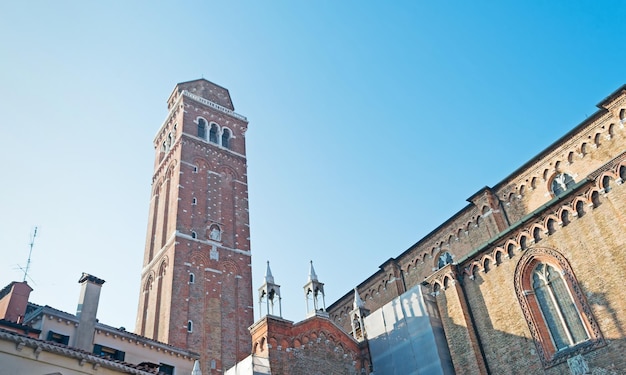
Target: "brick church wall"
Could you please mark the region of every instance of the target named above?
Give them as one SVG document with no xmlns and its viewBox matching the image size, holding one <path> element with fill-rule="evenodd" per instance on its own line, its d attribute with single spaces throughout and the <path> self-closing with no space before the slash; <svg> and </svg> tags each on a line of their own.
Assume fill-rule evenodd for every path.
<svg viewBox="0 0 626 375">
<path fill-rule="evenodd" d="M 623 86 L 602 102 L 598 111 L 494 187 L 484 189 L 468 199 L 470 204 L 401 254 L 384 264 L 396 264 L 402 282 L 406 289 L 425 282 L 435 295 L 456 372 L 460 374 L 521 372 L 555 374 L 569 373 L 567 358 L 573 355 L 557 356 L 556 360 L 547 364 L 542 361 L 514 285 L 516 266 L 526 252 L 536 248 L 546 248 L 560 253 L 569 264 L 600 333 L 591 350 L 579 350 L 590 367 L 599 373 L 616 374 L 626 368 L 624 356 L 626 336 L 626 290 L 623 276 L 626 271 L 626 183 L 619 185 L 619 179 L 626 180 L 626 93 Z M 396 290 L 386 291 L 384 285 L 390 278 L 382 267 L 358 286 L 358 292 L 365 300 L 365 308 L 374 311 L 396 296 Z M 349 332 L 350 322 L 347 316 L 352 307 L 352 292 L 348 292 L 328 308 L 333 320 Z M 552 180 L 560 173 L 567 173 L 573 177 L 577 187 L 562 197 L 555 198 L 551 191 Z M 438 256 L 447 251 L 453 256 L 453 271 L 437 268 Z"/>
<path fill-rule="evenodd" d="M 300 322 L 296 323 L 272 316 L 267 316 L 256 322 L 251 328 L 253 344 L 252 355 L 268 358 L 272 374 L 291 375 L 346 375 L 369 374 L 369 359 L 366 346 L 358 343 L 354 338 L 343 331 L 326 317 L 317 315 Z"/>
</svg>

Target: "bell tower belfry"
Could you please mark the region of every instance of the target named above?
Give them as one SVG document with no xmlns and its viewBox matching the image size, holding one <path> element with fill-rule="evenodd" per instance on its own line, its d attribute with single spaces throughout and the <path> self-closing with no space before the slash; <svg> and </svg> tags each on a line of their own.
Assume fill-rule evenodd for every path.
<svg viewBox="0 0 626 375">
<path fill-rule="evenodd" d="M 228 90 L 204 79 L 177 84 L 167 102 L 169 113 L 154 139 L 155 159 L 146 243 L 141 280 L 141 288 L 135 332 L 150 338 L 197 352 L 201 357 L 201 370 L 204 375 L 221 373 L 249 354 L 251 340 L 247 327 L 253 323 L 253 309 L 245 134 L 248 123 L 246 118 L 235 112 Z"/>
<path fill-rule="evenodd" d="M 320 282 L 313 266 L 313 261 L 310 261 L 309 273 L 307 282 L 304 286 L 304 290 L 307 312 L 307 317 L 317 315 L 327 315 L 326 310 L 325 302 L 324 283 Z"/>
<path fill-rule="evenodd" d="M 281 302 L 280 285 L 276 284 L 270 268 L 269 261 L 268 261 L 263 285 L 259 289 L 259 310 L 262 317 L 263 315 L 263 302 L 265 302 L 266 308 L 266 315 L 272 315 L 277 316 L 282 318 L 282 309 Z M 275 314 L 274 308 L 277 303 L 278 307 L 278 315 Z"/>
</svg>

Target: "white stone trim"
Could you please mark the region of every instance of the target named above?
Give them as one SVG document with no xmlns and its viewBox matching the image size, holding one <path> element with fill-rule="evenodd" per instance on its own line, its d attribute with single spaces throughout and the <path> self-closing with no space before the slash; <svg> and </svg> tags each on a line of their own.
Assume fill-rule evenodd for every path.
<svg viewBox="0 0 626 375">
<path fill-rule="evenodd" d="M 176 235 L 190 241 L 198 242 L 207 245 L 215 246 L 217 248 L 227 250 L 236 253 L 248 256 L 251 256 L 251 253 L 252 252 L 228 247 L 224 246 L 218 242 L 211 240 L 204 240 L 196 238 L 192 238 L 191 236 L 177 231 Z"/>
<path fill-rule="evenodd" d="M 224 272 L 215 269 L 209 268 L 208 267 L 204 269 L 204 271 L 216 273 L 218 274 L 222 274 Z"/>
<path fill-rule="evenodd" d="M 247 118 L 235 112 L 216 103 L 210 101 L 197 95 L 191 93 L 183 89 L 181 97 L 186 96 L 200 103 L 217 110 L 238 119 L 247 122 Z"/>
</svg>

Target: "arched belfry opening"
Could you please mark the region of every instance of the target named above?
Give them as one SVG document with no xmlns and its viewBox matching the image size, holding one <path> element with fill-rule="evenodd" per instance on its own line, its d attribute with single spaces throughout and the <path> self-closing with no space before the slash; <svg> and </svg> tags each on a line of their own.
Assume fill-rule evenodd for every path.
<svg viewBox="0 0 626 375">
<path fill-rule="evenodd" d="M 282 310 L 281 303 L 280 286 L 274 282 L 274 278 L 271 272 L 269 261 L 267 261 L 267 267 L 263 285 L 259 289 L 259 305 L 260 317 L 263 317 L 263 306 L 265 303 L 266 310 L 265 315 L 274 315 L 282 318 Z M 278 305 L 278 315 L 275 314 L 275 306 Z"/>
<path fill-rule="evenodd" d="M 326 314 L 325 298 L 324 289 L 324 284 L 319 281 L 314 269 L 312 260 L 310 263 L 308 280 L 304 287 L 305 298 L 306 300 L 307 316 L 315 315 L 321 313 Z"/>
</svg>

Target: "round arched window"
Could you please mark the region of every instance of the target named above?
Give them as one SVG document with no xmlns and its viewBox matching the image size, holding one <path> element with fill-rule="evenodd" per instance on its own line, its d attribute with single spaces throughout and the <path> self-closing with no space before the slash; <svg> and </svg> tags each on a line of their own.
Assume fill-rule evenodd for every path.
<svg viewBox="0 0 626 375">
<path fill-rule="evenodd" d="M 574 179 L 568 174 L 564 173 L 560 173 L 553 178 L 551 185 L 551 190 L 554 195 L 559 195 L 563 193 L 572 187 L 575 183 Z"/>
</svg>

